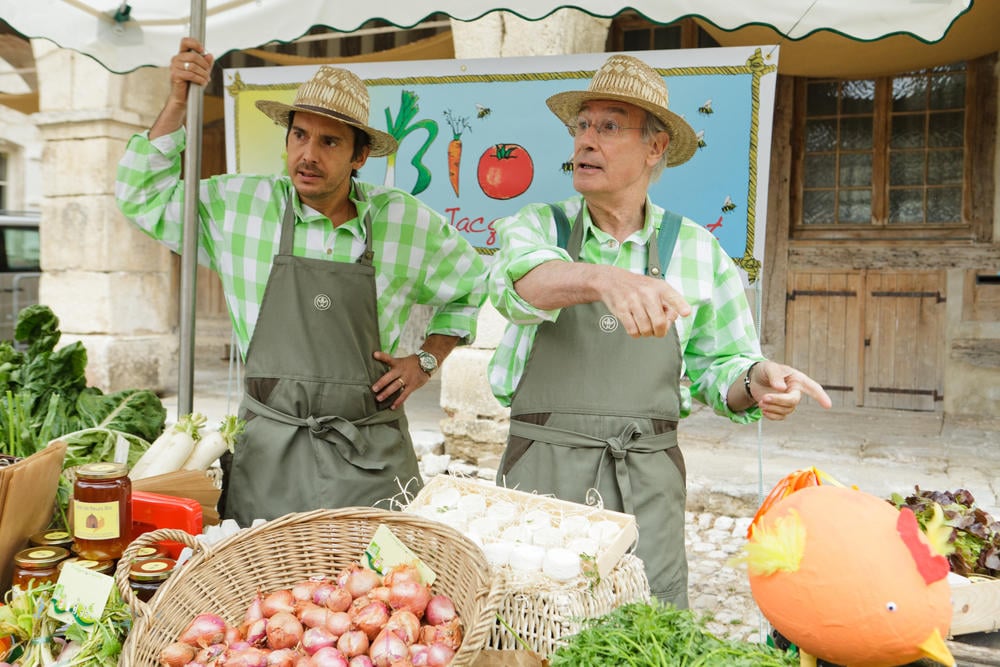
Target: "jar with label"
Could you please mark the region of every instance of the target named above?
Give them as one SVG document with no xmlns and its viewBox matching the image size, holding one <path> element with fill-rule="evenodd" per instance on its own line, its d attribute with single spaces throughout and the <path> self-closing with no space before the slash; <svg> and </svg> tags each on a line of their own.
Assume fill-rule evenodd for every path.
<svg viewBox="0 0 1000 667">
<path fill-rule="evenodd" d="M 74 541 L 74 550 L 81 558 L 93 560 L 116 560 L 120 557 L 131 540 L 132 521 L 131 512 L 131 482 L 129 478 L 127 465 L 119 463 L 102 462 L 85 464 L 77 468 L 73 491 L 73 497 L 70 507 L 72 515 L 71 523 Z"/>
<path fill-rule="evenodd" d="M 169 558 L 152 558 L 147 560 L 137 561 L 132 564 L 129 571 L 130 587 L 139 599 L 145 602 L 149 601 L 163 582 L 170 576 L 176 565 L 176 561 Z"/>
<path fill-rule="evenodd" d="M 72 549 L 73 537 L 68 531 L 50 529 L 36 533 L 29 537 L 29 541 L 32 545 L 39 546 L 58 546 L 67 549 Z"/>
<path fill-rule="evenodd" d="M 58 578 L 58 564 L 69 557 L 69 552 L 66 548 L 51 546 L 31 547 L 17 552 L 14 557 L 14 569 L 12 583 L 23 589 L 45 583 L 55 583 Z"/>
</svg>

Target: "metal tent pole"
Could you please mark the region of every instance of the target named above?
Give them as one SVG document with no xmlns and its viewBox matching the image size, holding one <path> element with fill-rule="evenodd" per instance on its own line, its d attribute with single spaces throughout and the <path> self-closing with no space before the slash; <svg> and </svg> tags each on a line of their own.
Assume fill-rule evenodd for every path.
<svg viewBox="0 0 1000 667">
<path fill-rule="evenodd" d="M 193 412 L 193 366 L 195 343 L 196 286 L 198 251 L 198 198 L 201 167 L 204 88 L 198 85 L 191 85 L 189 90 L 186 119 L 187 141 L 184 159 L 184 177 L 185 187 L 180 296 L 180 329 L 178 395 L 178 416 Z M 191 14 L 190 35 L 204 45 L 205 39 L 205 0 L 191 0 Z"/>
</svg>

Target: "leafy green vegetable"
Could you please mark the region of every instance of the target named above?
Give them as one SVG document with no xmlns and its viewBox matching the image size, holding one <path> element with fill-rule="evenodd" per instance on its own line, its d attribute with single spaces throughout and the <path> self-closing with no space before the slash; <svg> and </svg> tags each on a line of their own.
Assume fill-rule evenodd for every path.
<svg viewBox="0 0 1000 667">
<path fill-rule="evenodd" d="M 705 629 L 704 621 L 688 611 L 654 601 L 646 603 L 633 603 L 622 606 L 603 616 L 586 620 L 580 632 L 567 638 L 565 643 L 550 658 L 550 667 L 659 667 L 665 665 L 681 667 L 780 667 L 798 665 L 798 657 L 764 645 L 718 638 Z"/>
<path fill-rule="evenodd" d="M 86 387 L 87 352 L 79 341 L 55 350 L 61 336 L 58 319 L 49 307 L 41 304 L 25 308 L 20 312 L 15 329 L 15 339 L 26 348 L 23 352 L 14 349 L 9 342 L 0 342 L 0 453 L 24 458 L 42 449 L 56 438 L 65 439 L 69 445 L 63 468 L 70 468 L 90 462 L 115 460 L 117 446 L 125 450 L 129 465 L 134 464 L 162 432 L 166 419 L 166 409 L 153 391 L 131 389 L 108 394 L 95 387 Z M 63 516 L 71 485 L 63 475 L 58 496 Z"/>
<path fill-rule="evenodd" d="M 925 527 L 932 516 L 934 503 L 939 504 L 943 511 L 946 525 L 952 528 L 950 541 L 956 549 L 948 558 L 953 572 L 962 575 L 977 574 L 995 577 L 1000 576 L 1000 523 L 976 505 L 974 497 L 968 490 L 960 489 L 953 492 L 921 490 L 919 486 L 915 486 L 915 493 L 905 497 L 897 493 L 892 494 L 890 501 L 898 508 L 907 507 L 913 511 L 921 527 Z"/>
<path fill-rule="evenodd" d="M 416 168 L 417 175 L 416 181 L 412 189 L 411 194 L 417 195 L 428 187 L 432 178 L 431 172 L 423 163 L 424 156 L 438 134 L 438 124 L 429 118 L 413 122 L 419 112 L 418 95 L 412 91 L 402 90 L 399 110 L 394 121 L 389 107 L 384 108 L 388 132 L 400 144 L 406 136 L 419 129 L 427 130 L 427 137 L 422 145 L 415 153 L 410 162 Z M 387 156 L 387 167 L 385 185 L 394 185 L 396 152 Z"/>
</svg>

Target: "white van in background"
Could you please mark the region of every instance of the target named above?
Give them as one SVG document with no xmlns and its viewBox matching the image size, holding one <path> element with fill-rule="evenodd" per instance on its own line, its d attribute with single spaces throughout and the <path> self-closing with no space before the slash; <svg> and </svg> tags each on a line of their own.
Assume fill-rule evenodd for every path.
<svg viewBox="0 0 1000 667">
<path fill-rule="evenodd" d="M 41 275 L 39 226 L 40 214 L 33 212 L 11 212 L 0 210 L 0 340 L 13 341 L 14 328 L 20 310 L 38 302 L 39 279 Z"/>
</svg>

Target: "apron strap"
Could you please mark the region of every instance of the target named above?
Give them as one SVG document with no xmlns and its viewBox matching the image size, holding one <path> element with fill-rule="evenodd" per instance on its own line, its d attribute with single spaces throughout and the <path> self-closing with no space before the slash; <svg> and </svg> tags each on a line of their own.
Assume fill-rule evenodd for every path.
<svg viewBox="0 0 1000 667">
<path fill-rule="evenodd" d="M 618 435 L 603 439 L 589 435 L 559 428 L 529 423 L 518 420 L 510 420 L 510 434 L 533 441 L 540 441 L 550 445 L 564 447 L 571 449 L 602 449 L 609 454 L 614 463 L 616 480 L 626 514 L 635 514 L 632 490 L 626 460 L 629 453 L 647 454 L 667 450 L 677 446 L 676 431 L 671 431 L 643 438 L 640 430 L 635 422 L 629 422 Z M 602 456 L 599 464 L 595 481 L 592 486 L 596 489 L 601 478 L 606 457 Z"/>
<path fill-rule="evenodd" d="M 294 208 L 291 196 L 286 203 L 282 221 L 278 255 L 292 255 L 294 239 Z M 364 217 L 365 241 L 365 250 L 356 262 L 365 266 L 371 266 L 373 261 L 372 228 L 372 214 L 369 206 Z M 352 182 L 352 187 L 360 202 L 367 202 L 367 198 L 362 189 Z"/>
<path fill-rule="evenodd" d="M 381 462 L 373 462 L 367 459 L 369 443 L 366 437 L 357 427 L 391 423 L 399 420 L 400 416 L 397 411 L 386 409 L 380 410 L 371 415 L 352 422 L 340 416 L 328 416 L 299 418 L 277 410 L 257 400 L 248 394 L 244 396 L 245 407 L 258 416 L 299 428 L 308 428 L 312 440 L 319 439 L 334 445 L 345 460 L 357 467 L 368 470 L 381 470 L 385 468 L 385 464 Z"/>
</svg>

